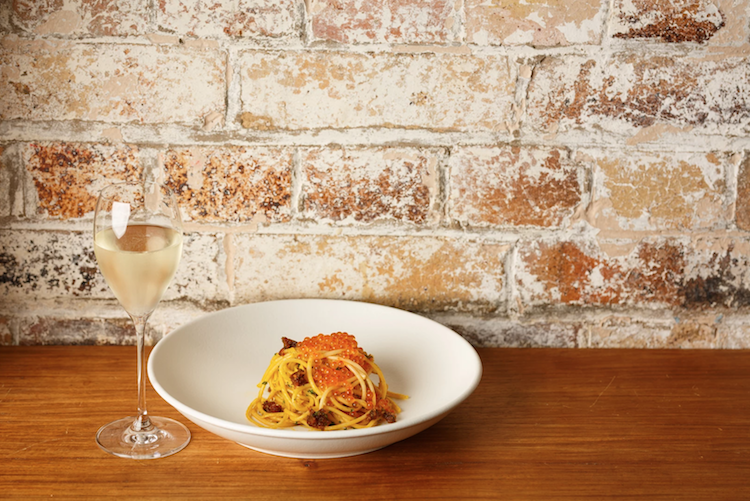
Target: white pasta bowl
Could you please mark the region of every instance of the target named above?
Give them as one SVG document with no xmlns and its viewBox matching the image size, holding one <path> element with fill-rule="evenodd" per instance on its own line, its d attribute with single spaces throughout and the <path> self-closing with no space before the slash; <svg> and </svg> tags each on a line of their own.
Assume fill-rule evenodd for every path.
<svg viewBox="0 0 750 501">
<path fill-rule="evenodd" d="M 153 350 L 148 361 L 148 375 L 156 392 L 190 421 L 219 436 L 260 452 L 295 458 L 330 458 L 351 456 L 379 449 L 414 435 L 433 425 L 464 401 L 474 390 L 481 379 L 482 367 L 476 351 L 466 340 L 451 330 L 429 319 L 394 308 L 358 302 L 314 299 L 300 299 L 264 302 L 230 308 L 204 316 L 177 329 L 162 339 Z M 381 424 L 371 428 L 330 431 L 312 431 L 305 428 L 269 429 L 257 426 L 246 419 L 246 409 L 259 392 L 257 387 L 272 357 L 282 346 L 282 335 L 298 341 L 321 333 L 328 334 L 339 331 L 347 332 L 355 336 L 360 347 L 372 356 L 381 369 L 391 390 L 408 395 L 409 399 L 398 402 L 402 410 L 395 423 Z"/>
</svg>

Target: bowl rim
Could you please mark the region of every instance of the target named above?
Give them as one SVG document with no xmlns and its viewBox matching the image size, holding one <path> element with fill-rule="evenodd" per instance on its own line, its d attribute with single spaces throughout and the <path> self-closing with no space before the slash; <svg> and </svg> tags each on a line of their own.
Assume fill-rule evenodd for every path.
<svg viewBox="0 0 750 501">
<path fill-rule="evenodd" d="M 300 298 L 302 299 L 285 299 L 262 301 L 233 306 L 203 315 L 182 325 L 167 335 L 154 346 L 148 358 L 147 369 L 149 380 L 155 391 L 168 403 L 188 418 L 194 417 L 210 425 L 230 431 L 242 433 L 268 438 L 310 440 L 355 439 L 394 432 L 410 428 L 432 420 L 446 414 L 459 405 L 472 394 L 481 380 L 483 369 L 481 360 L 475 348 L 464 338 L 446 326 L 424 316 L 394 307 L 359 301 L 336 299 Z M 214 317 L 224 315 L 231 311 L 253 308 L 261 308 L 266 305 L 303 303 L 310 304 L 316 302 L 329 304 L 338 303 L 356 304 L 360 307 L 386 310 L 397 315 L 414 316 L 431 325 L 446 336 L 453 336 L 471 363 L 472 374 L 466 385 L 446 403 L 426 413 L 393 423 L 365 428 L 327 431 L 321 434 L 301 427 L 289 429 L 262 428 L 249 422 L 245 424 L 233 422 L 204 413 L 189 406 L 176 399 L 162 386 L 154 375 L 154 359 L 158 360 L 161 346 L 168 345 L 171 341 L 163 342 L 170 338 L 175 339 L 196 324 L 209 321 Z"/>
</svg>

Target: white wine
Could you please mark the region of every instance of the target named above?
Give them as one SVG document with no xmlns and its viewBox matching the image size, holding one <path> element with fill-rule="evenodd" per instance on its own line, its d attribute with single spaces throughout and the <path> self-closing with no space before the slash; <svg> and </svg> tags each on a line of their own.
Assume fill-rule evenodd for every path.
<svg viewBox="0 0 750 501">
<path fill-rule="evenodd" d="M 128 226 L 126 231 L 119 239 L 111 228 L 98 232 L 95 236 L 94 242 L 95 254 L 101 271 L 114 294 L 128 313 L 134 316 L 140 316 L 152 313 L 175 274 L 180 261 L 182 246 L 182 234 L 171 228 L 145 224 Z"/>
</svg>

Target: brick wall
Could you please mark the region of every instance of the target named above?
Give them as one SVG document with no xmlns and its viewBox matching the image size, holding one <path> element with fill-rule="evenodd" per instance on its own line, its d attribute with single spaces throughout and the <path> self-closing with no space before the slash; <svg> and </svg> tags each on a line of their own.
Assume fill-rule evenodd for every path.
<svg viewBox="0 0 750 501">
<path fill-rule="evenodd" d="M 92 214 L 96 192 L 109 182 L 154 174 L 164 178 L 178 191 L 187 229 L 184 257 L 176 279 L 151 321 L 151 340 L 206 312 L 250 302 L 293 297 L 343 298 L 392 305 L 431 317 L 455 329 L 477 346 L 749 348 L 750 337 L 750 0 L 581 0 L 565 2 L 518 2 L 514 0 L 115 0 L 19 0 L 0 4 L 0 344 L 133 343 L 130 325 L 99 274 L 92 248 Z"/>
</svg>

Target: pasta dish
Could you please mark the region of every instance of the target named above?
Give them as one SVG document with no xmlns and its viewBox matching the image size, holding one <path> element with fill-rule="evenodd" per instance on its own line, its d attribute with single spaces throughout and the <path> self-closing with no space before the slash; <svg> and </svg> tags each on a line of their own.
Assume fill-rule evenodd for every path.
<svg viewBox="0 0 750 501">
<path fill-rule="evenodd" d="M 394 400 L 409 398 L 404 395 L 390 392 L 384 376 L 372 357 L 359 347 L 354 336 L 342 331 L 326 335 L 320 334 L 297 342 L 288 338 L 282 338 L 283 348 L 272 357 L 270 364 L 258 386 L 260 391 L 248 408 L 246 414 L 248 419 L 259 426 L 270 428 L 282 428 L 300 425 L 313 430 L 338 430 L 350 428 L 366 428 L 382 423 L 393 423 L 401 410 Z"/>
</svg>

